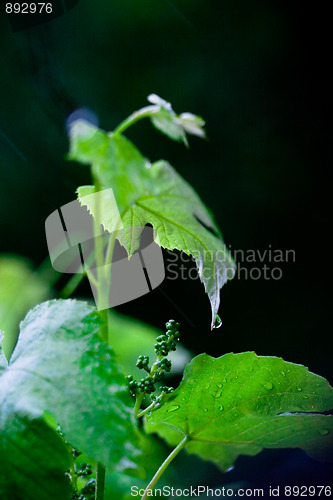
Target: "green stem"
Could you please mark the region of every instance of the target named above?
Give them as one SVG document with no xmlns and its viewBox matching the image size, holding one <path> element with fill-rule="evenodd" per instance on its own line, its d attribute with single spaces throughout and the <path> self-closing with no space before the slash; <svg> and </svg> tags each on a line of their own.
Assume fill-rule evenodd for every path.
<svg viewBox="0 0 333 500">
<path fill-rule="evenodd" d="M 105 468 L 102 464 L 98 463 L 97 465 L 96 484 L 95 496 L 95 500 L 103 500 L 104 498 L 105 477 Z"/>
<path fill-rule="evenodd" d="M 135 413 L 135 415 L 137 418 L 141 418 L 143 416 L 155 407 L 158 402 L 159 404 L 159 402 L 165 394 L 163 391 L 158 398 L 149 405 L 149 406 L 139 413 Z M 141 405 L 141 402 L 140 403 Z"/>
<path fill-rule="evenodd" d="M 170 454 L 160 467 L 150 482 L 145 490 L 144 494 L 141 499 L 141 500 L 145 500 L 150 496 L 149 491 L 153 489 L 159 479 L 172 461 L 184 447 L 188 440 L 187 434 L 184 438 L 178 445 Z"/>
<path fill-rule="evenodd" d="M 114 131 L 113 134 L 116 135 L 120 134 L 140 120 L 144 118 L 150 117 L 158 112 L 157 106 L 153 105 L 151 106 L 147 106 L 138 111 L 135 112 L 127 118 L 122 122 L 120 124 Z"/>
<path fill-rule="evenodd" d="M 144 397 L 144 393 L 142 393 L 136 396 L 136 400 L 134 408 L 134 414 L 137 419 L 140 412 L 141 403 L 142 403 Z"/>
</svg>

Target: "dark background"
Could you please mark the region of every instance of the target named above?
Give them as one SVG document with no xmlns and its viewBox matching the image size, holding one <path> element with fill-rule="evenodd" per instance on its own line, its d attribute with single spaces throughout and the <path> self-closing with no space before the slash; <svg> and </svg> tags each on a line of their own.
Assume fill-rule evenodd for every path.
<svg viewBox="0 0 333 500">
<path fill-rule="evenodd" d="M 199 281 L 165 281 L 162 288 L 174 305 L 159 290 L 118 310 L 159 326 L 172 316 L 181 322 L 183 343 L 195 353 L 206 352 L 217 356 L 230 351 L 255 350 L 258 354 L 282 356 L 286 360 L 304 364 L 315 372 L 333 380 L 330 346 L 331 315 L 329 272 L 331 264 L 329 206 L 329 185 L 332 79 L 330 75 L 330 15 L 323 2 L 309 5 L 280 1 L 170 0 L 111 0 L 97 2 L 82 0 L 70 12 L 44 25 L 14 33 L 5 15 L 0 18 L 1 65 L 0 158 L 0 215 L 1 252 L 12 252 L 28 256 L 37 267 L 47 255 L 43 221 L 53 210 L 74 199 L 76 186 L 90 182 L 88 167 L 64 161 L 68 146 L 65 124 L 68 115 L 80 106 L 89 107 L 99 118 L 101 127 L 110 131 L 135 109 L 145 105 L 147 94 L 154 92 L 171 102 L 176 112 L 189 111 L 202 115 L 207 123 L 208 142 L 190 137 L 190 150 L 167 139 L 145 122 L 132 128 L 127 134 L 151 161 L 164 157 L 194 186 L 215 215 L 228 245 L 236 250 L 295 249 L 297 261 L 283 264 L 283 278 L 279 280 L 234 280 L 221 291 L 222 328 L 210 333 L 210 306 Z M 228 479 L 271 484 L 327 484 L 331 466 L 317 463 L 298 451 L 278 451 L 240 460 Z M 84 284 L 78 291 L 79 295 L 87 294 Z"/>
</svg>

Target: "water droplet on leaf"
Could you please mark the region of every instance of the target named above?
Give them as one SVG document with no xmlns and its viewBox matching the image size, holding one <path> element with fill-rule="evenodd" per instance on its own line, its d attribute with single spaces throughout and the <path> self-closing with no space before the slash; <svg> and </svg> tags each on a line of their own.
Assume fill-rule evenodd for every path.
<svg viewBox="0 0 333 500">
<path fill-rule="evenodd" d="M 214 320 L 213 328 L 220 328 L 222 325 L 222 321 L 219 315 L 216 315 L 215 322 Z"/>
<path fill-rule="evenodd" d="M 274 385 L 270 382 L 267 382 L 264 386 L 265 389 L 269 391 L 270 390 L 272 390 L 273 386 Z"/>
<path fill-rule="evenodd" d="M 319 429 L 319 434 L 323 436 L 327 435 L 329 434 L 329 430 L 325 429 L 321 429 L 320 431 Z"/>
<path fill-rule="evenodd" d="M 216 399 L 220 398 L 222 396 L 222 392 L 224 392 L 220 389 L 216 391 L 214 395 L 213 393 L 213 397 Z"/>
<path fill-rule="evenodd" d="M 286 375 L 287 374 L 283 371 L 281 371 L 281 375 L 285 377 Z"/>
<path fill-rule="evenodd" d="M 224 409 L 223 405 L 220 405 L 219 408 L 220 411 L 223 411 Z"/>
<path fill-rule="evenodd" d="M 301 392 L 302 390 L 302 388 L 298 386 L 296 387 L 298 388 L 296 388 L 298 392 Z"/>
<path fill-rule="evenodd" d="M 172 405 L 168 410 L 168 412 L 172 412 L 176 411 L 181 407 L 178 405 Z"/>
<path fill-rule="evenodd" d="M 208 409 L 206 408 L 205 407 L 203 411 L 206 413 L 208 412 Z"/>
</svg>

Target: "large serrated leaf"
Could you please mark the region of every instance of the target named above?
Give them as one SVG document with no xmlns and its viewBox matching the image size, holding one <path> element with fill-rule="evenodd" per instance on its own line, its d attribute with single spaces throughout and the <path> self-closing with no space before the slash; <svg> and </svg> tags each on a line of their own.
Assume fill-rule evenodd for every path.
<svg viewBox="0 0 333 500">
<path fill-rule="evenodd" d="M 70 156 L 71 159 L 91 164 L 93 175 L 98 181 L 102 189 L 112 188 L 115 196 L 125 231 L 120 233 L 119 240 L 130 256 L 139 247 L 139 238 L 141 231 L 129 231 L 134 227 L 142 227 L 150 223 L 154 228 L 154 239 L 158 245 L 171 250 L 177 249 L 193 256 L 206 291 L 210 299 L 212 311 L 212 327 L 215 323 L 220 301 L 220 290 L 227 280 L 234 276 L 234 264 L 224 244 L 219 230 L 210 213 L 191 186 L 165 160 L 150 164 L 130 142 L 120 135 L 108 134 L 87 124 L 83 127 L 78 124 L 72 128 Z M 115 222 L 111 216 L 108 222 L 104 206 L 100 207 L 104 227 L 111 232 L 115 226 Z M 93 186 L 84 186 L 78 189 L 79 200 L 95 191 Z M 89 202 L 82 201 L 93 215 L 97 213 L 93 197 L 89 197 Z"/>
<path fill-rule="evenodd" d="M 306 367 L 290 363 L 275 357 L 261 357 L 252 352 L 237 354 L 230 353 L 216 359 L 205 354 L 198 356 L 186 367 L 183 379 L 179 387 L 160 408 L 155 409 L 147 416 L 145 425 L 148 432 L 156 432 L 173 445 L 178 444 L 186 434 L 190 440 L 186 446 L 187 451 L 214 462 L 223 470 L 229 469 L 240 454 L 255 455 L 264 448 L 299 447 L 318 457 L 324 457 L 332 453 L 333 416 L 321 413 L 333 409 L 333 390 L 325 379 L 308 371 Z"/>
<path fill-rule="evenodd" d="M 30 414 L 26 414 L 22 408 L 18 414 L 12 413 L 6 415 L 0 409 L 0 462 L 1 466 L 0 477 L 0 500 L 69 500 L 71 496 L 71 489 L 69 479 L 65 474 L 70 465 L 70 453 L 60 435 L 47 425 L 43 418 L 35 418 Z M 0 380 L 2 379 L 1 375 L 9 367 L 2 352 L 1 341 L 0 337 Z M 0 388 L 1 398 L 3 396 Z"/>
<path fill-rule="evenodd" d="M 138 454 L 136 429 L 136 425 L 132 409 L 133 404 L 128 392 L 125 380 L 115 361 L 113 351 L 99 337 L 100 320 L 95 309 L 82 302 L 68 300 L 45 302 L 31 311 L 21 324 L 20 336 L 9 365 L 5 368 L 0 377 L 0 428 L 9 433 L 13 419 L 22 415 L 32 420 L 42 418 L 45 411 L 49 412 L 61 427 L 66 438 L 71 444 L 96 460 L 112 468 L 120 466 L 126 455 L 128 464 Z"/>
</svg>

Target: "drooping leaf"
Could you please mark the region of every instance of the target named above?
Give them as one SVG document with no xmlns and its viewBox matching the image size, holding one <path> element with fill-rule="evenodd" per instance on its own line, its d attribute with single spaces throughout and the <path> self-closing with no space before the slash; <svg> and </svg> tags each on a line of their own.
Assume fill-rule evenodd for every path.
<svg viewBox="0 0 333 500">
<path fill-rule="evenodd" d="M 252 352 L 237 354 L 230 353 L 216 359 L 205 354 L 198 356 L 186 367 L 183 379 L 179 387 L 162 406 L 154 410 L 146 417 L 146 431 L 156 432 L 173 445 L 177 444 L 187 435 L 189 440 L 186 446 L 187 451 L 215 463 L 223 470 L 229 469 L 240 454 L 255 455 L 265 448 L 299 447 L 318 457 L 326 457 L 332 449 L 333 416 L 321 413 L 333 409 L 333 390 L 325 379 L 308 371 L 306 367 L 290 363 L 275 357 L 261 357 Z"/>
<path fill-rule="evenodd" d="M 29 262 L 25 259 L 21 257 L 13 255 L 0 255 L 0 330 L 4 330 L 5 334 L 2 346 L 6 358 L 9 359 L 17 341 L 18 333 L 18 325 L 29 309 L 46 298 L 50 294 L 49 286 L 45 279 L 39 274 L 34 272 Z"/>
<path fill-rule="evenodd" d="M 132 375 L 136 377 L 142 376 L 142 371 L 136 367 L 136 362 L 139 355 L 144 353 L 150 357 L 151 362 L 155 362 L 156 354 L 154 350 L 154 346 L 157 336 L 162 334 L 163 332 L 152 326 L 129 317 L 124 316 L 111 310 L 109 312 L 109 341 L 117 355 L 117 360 L 124 373 Z M 184 365 L 189 362 L 191 357 L 188 351 L 182 346 L 178 344 L 176 351 L 169 354 L 169 358 L 172 362 L 172 373 L 180 373 L 184 370 Z"/>
<path fill-rule="evenodd" d="M 69 500 L 71 491 L 69 480 L 65 473 L 70 467 L 70 456 L 69 451 L 61 437 L 41 418 L 25 411 L 22 406 L 19 411 L 6 413 L 6 409 L 0 408 L 0 425 L 1 429 L 0 438 L 0 462 L 1 466 L 0 479 L 0 500 Z M 1 350 L 0 343 L 0 380 L 2 380 L 1 374 L 7 370 L 7 362 Z M 2 400 L 4 395 L 0 388 L 1 406 L 6 406 L 6 399 Z"/>
<path fill-rule="evenodd" d="M 150 164 L 130 142 L 119 134 L 108 134 L 88 124 L 83 127 L 80 121 L 72 129 L 71 140 L 70 158 L 85 163 L 91 164 L 93 175 L 98 181 L 102 189 L 112 188 L 115 196 L 124 229 L 118 238 L 130 257 L 139 245 L 139 237 L 142 230 L 129 230 L 151 224 L 154 229 L 154 239 L 157 244 L 171 250 L 176 249 L 193 256 L 201 279 L 211 302 L 212 314 L 212 327 L 215 323 L 220 301 L 220 290 L 227 280 L 234 276 L 234 264 L 224 244 L 219 230 L 209 211 L 191 186 L 165 160 Z M 105 229 L 112 231 L 115 225 L 111 215 L 108 222 L 105 207 L 100 208 Z M 93 186 L 84 186 L 78 189 L 79 200 L 95 191 Z M 94 203 L 94 198 L 90 197 L 88 203 L 83 201 L 91 213 L 96 216 L 97 208 Z"/>
<path fill-rule="evenodd" d="M 125 381 L 115 361 L 113 351 L 99 337 L 100 319 L 94 308 L 84 303 L 71 300 L 59 301 L 54 300 L 39 305 L 29 313 L 21 325 L 20 337 L 9 364 L 0 376 L 0 398 L 2 402 L 0 412 L 1 432 L 5 429 L 9 436 L 11 431 L 11 424 L 16 417 L 23 415 L 31 419 L 42 418 L 45 412 L 50 413 L 61 427 L 66 439 L 73 446 L 100 462 L 110 467 L 119 467 L 126 455 L 128 463 L 139 454 L 135 444 L 137 437 L 132 408 L 133 403 L 129 395 Z"/>
</svg>

